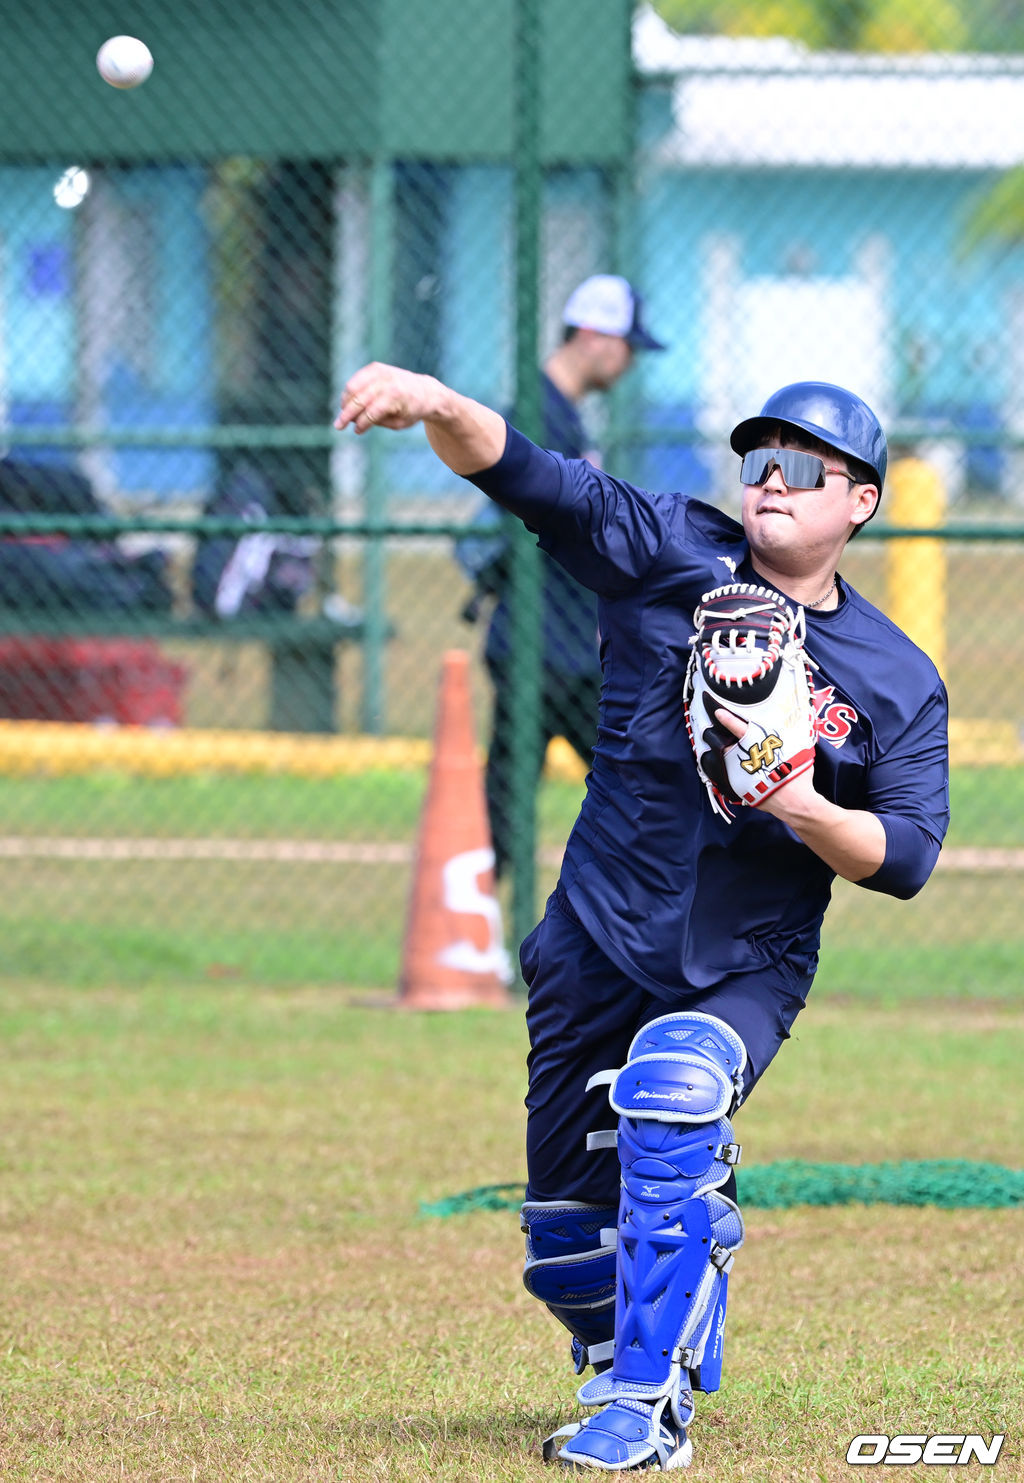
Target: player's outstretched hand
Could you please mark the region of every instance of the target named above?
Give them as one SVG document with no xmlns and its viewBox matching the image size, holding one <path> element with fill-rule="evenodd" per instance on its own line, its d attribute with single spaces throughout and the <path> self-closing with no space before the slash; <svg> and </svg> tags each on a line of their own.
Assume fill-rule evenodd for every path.
<svg viewBox="0 0 1024 1483">
<path fill-rule="evenodd" d="M 435 378 L 374 361 L 357 371 L 348 381 L 341 395 L 341 409 L 333 424 L 339 431 L 351 425 L 359 435 L 376 426 L 397 430 L 406 429 L 420 422 L 425 424 L 427 439 L 437 456 L 457 475 L 471 475 L 495 464 L 502 456 L 506 439 L 506 423 L 499 413 L 457 392 Z"/>
<path fill-rule="evenodd" d="M 346 384 L 341 396 L 341 409 L 333 424 L 339 431 L 351 425 L 358 435 L 364 433 L 373 425 L 396 430 L 406 429 L 441 411 L 447 389 L 433 377 L 411 372 L 402 368 L 378 362 L 372 362 L 355 373 Z"/>
</svg>

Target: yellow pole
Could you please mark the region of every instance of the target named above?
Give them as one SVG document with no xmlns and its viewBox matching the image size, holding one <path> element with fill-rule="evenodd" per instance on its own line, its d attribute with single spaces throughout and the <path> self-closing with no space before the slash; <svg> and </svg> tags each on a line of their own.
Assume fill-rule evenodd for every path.
<svg viewBox="0 0 1024 1483">
<path fill-rule="evenodd" d="M 938 538 L 912 537 L 891 539 L 886 546 L 886 613 L 930 656 L 942 675 L 946 672 L 947 568 L 945 542 Z M 885 498 L 889 523 L 897 526 L 935 528 L 944 523 L 947 493 L 937 470 L 920 459 L 906 458 L 896 463 L 889 476 Z"/>
</svg>

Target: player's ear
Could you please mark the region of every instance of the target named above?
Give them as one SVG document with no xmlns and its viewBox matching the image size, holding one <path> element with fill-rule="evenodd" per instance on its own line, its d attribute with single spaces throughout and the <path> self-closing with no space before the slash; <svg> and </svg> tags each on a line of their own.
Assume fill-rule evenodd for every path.
<svg viewBox="0 0 1024 1483">
<path fill-rule="evenodd" d="M 850 519 L 858 526 L 864 524 L 875 513 L 880 497 L 880 493 L 876 485 L 870 483 L 854 486 L 854 504 Z"/>
</svg>

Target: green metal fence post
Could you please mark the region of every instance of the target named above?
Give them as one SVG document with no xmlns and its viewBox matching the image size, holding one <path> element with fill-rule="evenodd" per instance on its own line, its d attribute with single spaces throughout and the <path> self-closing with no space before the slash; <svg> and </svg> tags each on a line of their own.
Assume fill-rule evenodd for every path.
<svg viewBox="0 0 1024 1483">
<path fill-rule="evenodd" d="M 376 735 L 385 728 L 385 649 L 387 640 L 385 532 L 388 506 L 386 436 L 372 430 L 367 437 L 366 521 L 373 531 L 365 546 L 364 573 L 365 636 L 363 670 L 362 730 Z M 370 242 L 371 246 L 369 347 L 371 359 L 390 359 L 391 349 L 392 288 L 395 230 L 393 161 L 387 157 L 376 159 L 371 168 L 370 194 L 371 206 Z"/>
<path fill-rule="evenodd" d="M 526 436 L 541 439 L 540 389 L 538 363 L 538 330 L 542 175 L 540 161 L 540 0 L 516 0 L 516 85 L 515 190 L 516 250 L 515 369 L 517 419 Z M 540 745 L 540 568 L 535 538 L 516 521 L 512 541 L 511 584 L 513 635 L 510 683 L 517 730 L 512 759 L 512 810 L 514 821 L 512 869 L 512 928 L 516 947 L 533 927 L 536 910 L 536 760 Z"/>
<path fill-rule="evenodd" d="M 617 159 L 609 168 L 607 174 L 612 226 L 613 271 L 628 277 L 646 298 L 643 265 L 639 261 L 636 226 L 638 161 L 636 140 L 638 79 L 631 65 L 626 91 L 623 115 L 623 138 Z M 636 384 L 642 369 L 635 366 L 631 375 L 621 379 L 612 387 L 607 399 L 608 415 L 604 453 L 610 471 L 628 479 L 631 473 L 619 465 L 622 447 L 629 442 L 630 429 L 635 426 L 637 399 Z M 628 57 L 631 52 L 631 16 L 627 7 L 621 18 L 623 27 L 622 44 Z"/>
</svg>

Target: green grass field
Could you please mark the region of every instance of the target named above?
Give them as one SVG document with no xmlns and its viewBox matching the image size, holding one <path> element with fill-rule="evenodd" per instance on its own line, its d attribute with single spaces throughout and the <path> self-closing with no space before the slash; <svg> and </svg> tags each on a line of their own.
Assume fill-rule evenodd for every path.
<svg viewBox="0 0 1024 1483">
<path fill-rule="evenodd" d="M 0 1083 L 3 1179 L 0 1183 L 0 1475 L 6 1480 L 159 1483 L 438 1480 L 455 1483 L 520 1483 L 551 1476 L 536 1458 L 538 1437 L 576 1413 L 562 1330 L 520 1288 L 521 1237 L 511 1212 L 428 1218 L 419 1206 L 475 1185 L 521 1180 L 525 1034 L 519 1011 L 415 1014 L 361 1004 L 357 994 L 322 988 L 286 990 L 234 985 L 85 989 L 6 979 L 0 1001 L 6 1072 Z M 1008 1433 L 995 1478 L 1022 1478 L 1024 1314 L 1020 1302 L 1021 1211 L 851 1207 L 748 1211 L 748 1237 L 734 1270 L 725 1388 L 699 1403 L 692 1479 L 713 1483 L 850 1478 L 845 1450 L 856 1433 Z M 850 1162 L 944 1157 L 1018 1164 L 1024 1129 L 1019 1067 L 1024 1050 L 1024 1017 L 1017 1007 L 958 1003 L 887 1007 L 823 1001 L 805 1013 L 771 1074 L 736 1120 L 748 1167 L 792 1157 Z"/>
<path fill-rule="evenodd" d="M 0 857 L 0 923 L 11 977 L 92 986 L 232 980 L 296 986 L 318 983 L 379 990 L 396 984 L 411 868 L 408 859 L 319 862 L 210 858 L 106 858 Z M 144 780 L 113 772 L 81 777 L 0 779 L 0 835 L 18 839 L 66 839 L 86 841 L 315 841 L 412 846 L 426 782 L 421 771 L 395 771 L 332 779 L 213 775 Z M 839 884 L 826 929 L 820 991 L 866 999 L 958 997 L 967 994 L 1015 1002 L 1024 945 L 1020 871 L 937 874 L 918 898 L 906 904 Z M 1024 772 L 1010 768 L 960 769 L 953 776 L 953 822 L 948 847 L 1024 847 Z M 575 817 L 582 786 L 548 781 L 540 790 L 538 900 L 553 886 L 559 850 Z"/>
<path fill-rule="evenodd" d="M 576 1414 L 563 1334 L 520 1287 L 521 1237 L 511 1211 L 429 1218 L 420 1207 L 481 1185 L 522 1181 L 526 1043 L 520 1002 L 507 1012 L 406 1013 L 394 1001 L 409 864 L 114 857 L 115 842 L 411 844 L 422 804 L 423 774 L 395 772 L 317 782 L 278 777 L 0 779 L 2 838 L 102 844 L 99 858 L 0 857 L 1 1032 L 6 1053 L 0 1093 L 0 1478 L 65 1483 L 392 1483 L 524 1483 L 552 1475 L 538 1462 L 537 1439 Z M 1007 1433 L 996 1478 L 1024 1478 L 1020 1210 L 851 1207 L 748 1211 L 748 1238 L 734 1271 L 726 1386 L 699 1406 L 692 1479 L 715 1483 L 849 1479 L 846 1448 L 857 1433 Z M 910 904 L 839 885 L 811 1003 L 771 1074 L 736 1121 L 748 1168 L 792 1158 L 849 1163 L 948 1158 L 1019 1166 L 1023 1136 L 1020 871 L 944 871 Z M 951 847 L 1021 848 L 1019 771 L 981 768 L 954 774 Z M 549 887 L 581 790 L 547 782 L 540 795 L 541 892 Z"/>
<path fill-rule="evenodd" d="M 423 771 L 395 769 L 318 779 L 278 775 L 204 773 L 159 779 L 141 778 L 112 770 L 75 777 L 0 777 L 0 812 L 4 833 L 111 837 L 138 836 L 400 840 L 414 837 L 426 782 Z M 948 845 L 1024 846 L 1024 770 L 1008 767 L 954 769 L 951 782 L 952 821 Z M 540 847 L 561 846 L 573 824 L 583 792 L 583 785 L 550 780 L 543 783 L 537 800 Z"/>
</svg>

